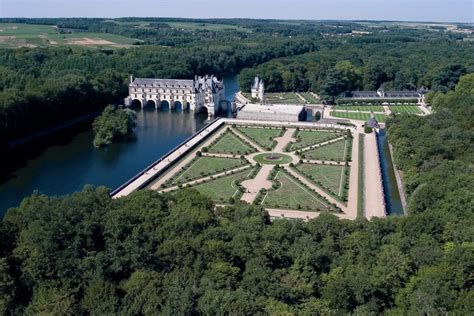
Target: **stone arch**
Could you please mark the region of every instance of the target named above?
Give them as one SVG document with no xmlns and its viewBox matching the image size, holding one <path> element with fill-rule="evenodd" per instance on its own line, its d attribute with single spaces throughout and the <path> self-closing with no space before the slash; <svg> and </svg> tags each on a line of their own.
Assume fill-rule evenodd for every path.
<svg viewBox="0 0 474 316">
<path fill-rule="evenodd" d="M 139 99 L 133 99 L 132 101 L 131 99 L 130 106 L 131 107 L 142 107 L 142 101 Z"/>
<path fill-rule="evenodd" d="M 209 115 L 209 110 L 206 106 L 202 106 L 199 112 L 201 114 L 205 114 Z"/>
<path fill-rule="evenodd" d="M 321 111 L 318 110 L 314 115 L 314 121 L 318 121 L 322 118 L 322 114 Z"/>
<path fill-rule="evenodd" d="M 188 111 L 190 110 L 190 102 L 186 102 L 184 105 L 183 110 Z"/>
<path fill-rule="evenodd" d="M 174 110 L 180 112 L 183 110 L 183 105 L 181 101 L 175 101 L 174 104 Z"/>
<path fill-rule="evenodd" d="M 166 100 L 162 100 L 160 104 L 160 109 L 164 111 L 169 111 L 170 109 L 170 102 Z"/>
<path fill-rule="evenodd" d="M 155 100 L 151 99 L 149 99 L 149 101 L 148 99 L 144 105 L 144 107 L 152 107 L 156 108 L 157 107 L 156 102 Z"/>
</svg>

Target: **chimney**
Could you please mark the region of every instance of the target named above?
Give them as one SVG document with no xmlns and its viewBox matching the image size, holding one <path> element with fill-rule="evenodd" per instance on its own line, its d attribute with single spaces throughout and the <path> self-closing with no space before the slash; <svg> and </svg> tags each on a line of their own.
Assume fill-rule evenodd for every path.
<svg viewBox="0 0 474 316">
<path fill-rule="evenodd" d="M 129 79 L 130 77 L 130 84 L 133 83 L 133 74 L 130 74 Z"/>
</svg>

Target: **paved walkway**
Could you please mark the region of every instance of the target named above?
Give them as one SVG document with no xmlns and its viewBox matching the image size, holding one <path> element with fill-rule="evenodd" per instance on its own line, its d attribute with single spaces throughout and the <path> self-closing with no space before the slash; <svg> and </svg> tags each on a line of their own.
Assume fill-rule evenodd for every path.
<svg viewBox="0 0 474 316">
<path fill-rule="evenodd" d="M 352 150 L 352 161 L 350 162 L 351 168 L 350 167 L 349 184 L 348 200 L 347 204 L 346 215 L 352 219 L 354 219 L 357 217 L 358 195 L 358 185 L 359 187 L 358 177 L 364 175 L 359 175 L 359 167 L 358 169 L 359 163 L 359 134 L 353 135 Z"/>
<path fill-rule="evenodd" d="M 240 184 L 247 190 L 243 195 L 241 200 L 252 204 L 261 188 L 262 189 L 270 189 L 272 186 L 272 182 L 269 180 L 267 180 L 268 176 L 273 168 L 273 165 L 263 165 L 258 173 L 254 179 L 245 180 Z"/>
<path fill-rule="evenodd" d="M 129 184 L 114 194 L 113 198 L 117 198 L 123 196 L 125 196 L 138 189 L 155 177 L 160 171 L 168 166 L 178 159 L 184 154 L 191 151 L 192 146 L 198 144 L 206 137 L 211 134 L 216 130 L 223 124 L 223 120 L 217 120 L 209 126 L 203 131 L 197 134 L 171 154 L 165 159 L 158 162 L 148 170 L 142 174 Z"/>
<path fill-rule="evenodd" d="M 297 140 L 293 138 L 293 135 L 296 129 L 292 128 L 290 128 L 286 130 L 284 134 L 280 137 L 275 138 L 275 139 L 277 142 L 277 144 L 273 151 L 279 153 L 285 153 L 284 150 L 288 143 L 296 141 Z"/>
<path fill-rule="evenodd" d="M 385 217 L 385 210 L 384 197 L 381 173 L 375 133 L 371 133 L 365 135 L 365 154 L 364 158 L 365 162 L 365 166 L 364 171 L 365 177 L 364 181 L 365 185 L 365 217 L 369 219 L 372 217 Z"/>
<path fill-rule="evenodd" d="M 313 212 L 301 211 L 281 209 L 267 208 L 266 209 L 269 214 L 271 218 L 283 218 L 298 219 L 302 219 L 306 221 L 317 217 L 321 214 L 323 213 L 319 212 Z M 336 213 L 328 212 L 328 213 L 336 216 L 342 219 L 353 219 L 343 213 Z"/>
<path fill-rule="evenodd" d="M 150 184 L 149 187 L 153 190 L 158 190 L 161 186 L 164 183 L 169 179 L 179 170 L 186 165 L 193 159 L 196 157 L 196 152 L 194 152 L 189 155 L 180 161 L 179 162 L 176 166 L 174 166 L 172 170 L 159 178 Z M 202 143 L 202 147 L 207 146 L 219 137 L 224 133 L 225 133 L 225 128 L 212 135 L 206 142 Z"/>
</svg>

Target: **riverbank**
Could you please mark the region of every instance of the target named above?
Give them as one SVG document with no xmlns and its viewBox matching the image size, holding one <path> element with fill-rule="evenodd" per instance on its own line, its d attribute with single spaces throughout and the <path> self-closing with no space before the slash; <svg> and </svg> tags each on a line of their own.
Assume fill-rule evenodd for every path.
<svg viewBox="0 0 474 316">
<path fill-rule="evenodd" d="M 8 149 L 10 150 L 30 142 L 61 131 L 75 126 L 86 121 L 91 120 L 100 114 L 102 110 L 99 110 L 92 113 L 86 114 L 69 120 L 56 125 L 52 127 L 45 128 L 38 131 L 31 135 L 16 139 L 8 142 Z"/>
<path fill-rule="evenodd" d="M 406 197 L 406 193 L 401 173 L 401 170 L 398 169 L 395 163 L 392 158 L 394 173 L 395 171 L 396 182 L 397 180 L 397 186 L 399 193 L 403 209 L 403 211 L 404 215 L 408 215 L 408 210 Z M 393 158 L 393 146 L 389 143 L 388 142 L 390 154 Z"/>
</svg>

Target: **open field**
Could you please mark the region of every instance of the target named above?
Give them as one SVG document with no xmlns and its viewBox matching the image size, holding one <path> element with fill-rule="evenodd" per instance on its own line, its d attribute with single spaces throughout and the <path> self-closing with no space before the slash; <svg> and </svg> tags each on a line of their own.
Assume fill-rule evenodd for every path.
<svg viewBox="0 0 474 316">
<path fill-rule="evenodd" d="M 268 103 L 281 104 L 304 104 L 304 102 L 293 92 L 281 92 L 277 93 L 265 93 L 265 98 Z"/>
<path fill-rule="evenodd" d="M 303 163 L 304 164 L 299 164 L 295 167 L 300 173 L 304 175 L 314 183 L 322 188 L 330 191 L 334 195 L 339 197 L 343 197 L 346 192 L 345 188 L 348 180 L 348 174 L 344 173 L 344 169 L 349 167 L 344 166 L 326 165 L 319 164 Z"/>
<path fill-rule="evenodd" d="M 313 104 L 317 104 L 321 103 L 321 100 L 312 95 L 310 92 L 301 92 L 299 93 L 308 103 Z"/>
<path fill-rule="evenodd" d="M 301 130 L 296 133 L 295 137 L 297 141 L 290 144 L 287 151 L 292 151 L 296 150 L 313 145 L 314 145 L 333 139 L 340 137 L 344 134 L 340 132 L 326 131 L 313 131 Z"/>
<path fill-rule="evenodd" d="M 216 202 L 228 202 L 231 197 L 235 197 L 239 190 L 237 182 L 241 180 L 247 179 L 252 172 L 252 170 L 244 170 L 231 175 L 225 176 L 203 183 L 191 187 L 206 195 Z"/>
<path fill-rule="evenodd" d="M 218 138 L 216 142 L 208 148 L 208 152 L 213 153 L 234 154 L 238 155 L 251 153 L 257 151 L 252 147 L 245 143 L 238 137 L 231 132 L 226 132 L 219 138 Z"/>
<path fill-rule="evenodd" d="M 101 47 L 108 47 L 110 48 L 127 47 L 138 41 L 130 38 L 114 34 L 103 33 L 75 32 L 68 34 L 60 34 L 58 30 L 55 26 L 49 25 L 24 24 L 12 23 L 0 23 L 0 48 L 36 47 L 55 46 L 73 46 L 92 47 L 96 48 Z"/>
<path fill-rule="evenodd" d="M 337 141 L 320 147 L 303 152 L 300 156 L 304 155 L 304 159 L 320 160 L 329 161 L 337 161 L 341 162 L 346 160 L 346 152 L 348 145 L 349 140 L 344 139 L 344 140 Z"/>
<path fill-rule="evenodd" d="M 192 160 L 184 169 L 173 176 L 170 180 L 171 183 L 175 185 L 197 179 L 205 176 L 215 174 L 227 170 L 231 170 L 234 168 L 242 166 L 248 164 L 245 160 L 234 158 L 212 157 L 207 157 L 203 156 Z"/>
<path fill-rule="evenodd" d="M 262 147 L 270 151 L 275 147 L 276 143 L 273 139 L 282 135 L 283 130 L 278 128 L 278 129 L 263 128 L 247 127 L 238 127 L 237 129 L 256 143 Z"/>
<path fill-rule="evenodd" d="M 339 106 L 335 106 L 334 105 L 333 110 L 342 110 L 355 111 L 374 112 L 379 112 L 383 113 L 384 111 L 383 106 L 371 105 L 343 105 Z"/>
<path fill-rule="evenodd" d="M 346 112 L 336 111 L 332 111 L 331 110 L 330 115 L 334 117 L 350 119 L 357 120 L 366 121 L 371 117 L 371 113 L 355 112 Z M 377 121 L 380 122 L 385 122 L 387 116 L 384 114 L 374 114 Z"/>
<path fill-rule="evenodd" d="M 262 205 L 269 207 L 286 209 L 310 211 L 321 211 L 328 210 L 327 202 L 321 200 L 317 195 L 290 176 L 284 171 L 279 171 L 274 179 L 279 183 L 279 189 L 268 191 L 267 195 L 263 198 Z"/>
<path fill-rule="evenodd" d="M 420 107 L 413 105 L 392 105 L 389 107 L 392 112 L 398 114 L 406 113 L 411 114 L 420 114 L 424 112 L 418 108 Z"/>
</svg>

